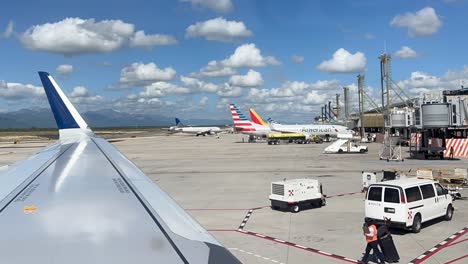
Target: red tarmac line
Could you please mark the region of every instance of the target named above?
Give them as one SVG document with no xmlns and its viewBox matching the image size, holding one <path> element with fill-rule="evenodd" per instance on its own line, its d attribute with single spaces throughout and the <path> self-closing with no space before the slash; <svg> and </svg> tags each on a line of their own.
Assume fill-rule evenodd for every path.
<svg viewBox="0 0 468 264">
<path fill-rule="evenodd" d="M 463 232 L 459 233 L 453 238 L 443 245 L 438 247 L 437 249 L 431 252 L 415 262 L 415 264 L 419 264 L 423 262 L 438 252 L 447 247 L 451 245 L 452 242 L 456 240 L 462 236 L 466 233 L 468 229 L 464 229 Z"/>
<path fill-rule="evenodd" d="M 463 242 L 468 241 L 468 237 L 467 239 L 463 239 L 463 240 L 452 243 L 446 247 L 449 247 Z"/>
<path fill-rule="evenodd" d="M 448 262 L 443 263 L 445 264 L 448 264 L 455 263 L 455 262 L 468 257 L 468 253 L 467 255 L 465 255 L 461 257 L 455 259 Z"/>
<path fill-rule="evenodd" d="M 265 236 L 265 237 L 258 236 L 254 234 L 250 233 L 244 232 L 237 230 L 237 232 L 255 237 L 264 239 L 270 241 L 288 246 L 292 246 L 292 247 L 307 251 L 313 253 L 321 255 L 327 257 L 339 260 L 350 263 L 357 263 L 357 261 L 336 256 L 335 256 L 331 254 L 322 253 L 322 252 L 318 250 L 314 250 L 307 248 L 300 247 L 294 244 L 285 242 L 281 242 Z"/>
</svg>

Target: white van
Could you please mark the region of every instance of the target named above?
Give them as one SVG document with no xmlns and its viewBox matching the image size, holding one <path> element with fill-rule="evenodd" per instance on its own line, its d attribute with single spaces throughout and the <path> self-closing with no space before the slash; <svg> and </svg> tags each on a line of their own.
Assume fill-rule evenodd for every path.
<svg viewBox="0 0 468 264">
<path fill-rule="evenodd" d="M 383 219 L 387 218 L 391 219 L 391 225 L 403 228 L 408 228 L 417 233 L 420 231 L 422 223 L 442 216 L 449 221 L 453 215 L 452 197 L 448 193 L 438 182 L 431 180 L 412 178 L 404 178 L 406 179 L 392 180 L 370 185 L 366 195 L 365 206 L 365 222 L 383 223 Z"/>
</svg>

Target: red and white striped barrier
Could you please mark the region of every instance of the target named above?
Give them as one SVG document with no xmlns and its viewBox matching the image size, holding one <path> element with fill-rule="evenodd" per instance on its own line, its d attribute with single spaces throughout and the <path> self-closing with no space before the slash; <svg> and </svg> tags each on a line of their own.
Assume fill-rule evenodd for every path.
<svg viewBox="0 0 468 264">
<path fill-rule="evenodd" d="M 446 148 L 444 152 L 444 157 L 449 157 L 450 155 L 450 148 L 453 147 L 454 152 L 454 156 L 463 157 L 468 156 L 468 139 L 464 138 L 452 138 L 450 139 L 446 139 Z"/>
<path fill-rule="evenodd" d="M 420 142 L 421 136 L 421 134 L 417 133 L 411 133 L 410 136 L 410 144 L 413 145 L 418 145 L 422 142 Z"/>
</svg>

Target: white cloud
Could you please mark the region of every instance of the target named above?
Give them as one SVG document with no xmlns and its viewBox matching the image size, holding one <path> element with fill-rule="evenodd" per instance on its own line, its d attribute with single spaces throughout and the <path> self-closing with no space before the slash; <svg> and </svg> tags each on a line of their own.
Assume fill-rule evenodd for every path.
<svg viewBox="0 0 468 264">
<path fill-rule="evenodd" d="M 432 7 L 426 7 L 414 13 L 409 12 L 402 15 L 398 15 L 394 17 L 390 23 L 391 26 L 398 27 L 403 27 L 408 29 L 408 35 L 412 37 L 425 36 L 431 35 L 437 32 L 442 26 L 442 22 Z"/>
<path fill-rule="evenodd" d="M 317 67 L 318 70 L 326 72 L 335 73 L 355 73 L 363 71 L 365 67 L 366 63 L 366 58 L 364 54 L 358 51 L 354 54 L 352 54 L 346 50 L 341 48 L 335 52 L 330 60 L 324 61 L 319 65 Z"/>
<path fill-rule="evenodd" d="M 304 59 L 304 57 L 302 56 L 296 55 L 292 55 L 291 58 L 292 61 L 297 64 L 303 63 Z"/>
<path fill-rule="evenodd" d="M 150 35 L 146 35 L 144 31 L 140 30 L 135 33 L 133 37 L 130 38 L 130 46 L 133 47 L 149 47 L 165 45 L 171 45 L 179 43 L 176 40 L 173 36 L 169 35 L 156 34 Z"/>
<path fill-rule="evenodd" d="M 205 7 L 217 12 L 221 13 L 225 13 L 231 11 L 233 7 L 231 0 L 179 0 L 183 2 L 189 2 L 193 4 L 191 5 Z"/>
<path fill-rule="evenodd" d="M 36 86 L 31 84 L 27 84 L 8 82 L 0 80 L 0 98 L 3 98 L 7 100 L 13 100 L 11 101 L 26 99 L 31 99 L 44 98 L 45 94 L 43 87 Z"/>
<path fill-rule="evenodd" d="M 236 71 L 232 68 L 223 66 L 222 63 L 215 61 L 210 61 L 207 66 L 203 67 L 200 71 L 193 73 L 190 74 L 190 76 L 200 78 L 204 78 L 209 77 L 207 78 L 216 77 L 223 77 L 230 76 L 236 74 Z"/>
<path fill-rule="evenodd" d="M 407 58 L 415 58 L 419 56 L 419 54 L 414 50 L 407 46 L 402 46 L 400 50 L 396 51 L 394 55 L 397 57 L 406 59 Z"/>
<path fill-rule="evenodd" d="M 217 61 L 213 60 L 209 62 L 207 66 L 203 67 L 200 71 L 196 72 L 190 74 L 190 76 L 198 78 L 213 77 L 222 77 L 231 76 L 236 74 L 235 68 L 262 67 L 268 65 L 279 65 L 280 63 L 275 57 L 269 56 L 263 57 L 259 49 L 253 44 L 244 44 L 237 47 L 233 54 L 232 54 L 227 58 L 221 61 Z"/>
<path fill-rule="evenodd" d="M 2 35 L 5 38 L 10 38 L 12 36 L 14 28 L 14 22 L 10 20 L 7 25 Z"/>
<path fill-rule="evenodd" d="M 90 53 L 109 52 L 128 47 L 131 43 L 134 46 L 168 45 L 173 40 L 170 36 L 162 35 L 145 35 L 143 31 L 134 32 L 135 25 L 118 20 L 109 20 L 95 21 L 95 19 L 66 18 L 58 22 L 32 26 L 20 35 L 20 40 L 24 47 L 29 49 L 61 54 L 69 56 L 74 55 Z"/>
<path fill-rule="evenodd" d="M 218 96 L 223 97 L 240 97 L 242 94 L 243 93 L 243 89 L 241 87 L 233 86 L 232 86 L 228 83 L 226 83 L 220 87 L 217 93 Z"/>
<path fill-rule="evenodd" d="M 149 85 L 145 86 L 144 91 L 139 94 L 140 97 L 146 98 L 163 97 L 172 94 L 189 94 L 190 90 L 189 89 L 184 87 L 180 87 L 174 84 L 160 81 L 161 82 L 155 82 Z"/>
<path fill-rule="evenodd" d="M 229 82 L 231 84 L 235 86 L 248 87 L 254 87 L 259 86 L 263 84 L 263 79 L 260 73 L 253 70 L 249 70 L 246 75 L 235 75 L 230 77 Z"/>
<path fill-rule="evenodd" d="M 218 91 L 218 85 L 211 83 L 198 80 L 199 79 L 189 77 L 181 76 L 180 78 L 183 85 L 188 87 L 193 88 L 200 92 L 214 93 Z"/>
<path fill-rule="evenodd" d="M 237 38 L 242 38 L 252 36 L 252 32 L 245 26 L 243 22 L 233 21 L 228 21 L 221 17 L 216 18 L 212 19 L 202 22 L 198 22 L 195 24 L 189 26 L 186 30 L 186 37 L 192 38 L 199 37 L 203 37 L 208 40 L 228 42 L 235 40 Z"/>
<path fill-rule="evenodd" d="M 168 81 L 173 79 L 176 75 L 176 71 L 171 67 L 160 69 L 155 63 L 151 63 L 145 64 L 141 62 L 136 62 L 121 69 L 120 82 L 124 87 L 140 86 L 151 83 L 159 81 Z"/>
<path fill-rule="evenodd" d="M 369 40 L 374 39 L 375 39 L 375 36 L 374 35 L 370 33 L 366 33 L 364 36 L 364 38 Z"/>
<path fill-rule="evenodd" d="M 263 57 L 259 49 L 252 43 L 249 44 L 244 44 L 236 48 L 233 54 L 228 58 L 222 61 L 223 66 L 238 68 L 236 67 L 260 67 L 268 65 L 278 65 L 281 63 L 272 56 Z"/>
<path fill-rule="evenodd" d="M 207 105 L 209 98 L 206 96 L 205 96 L 201 98 L 199 102 L 199 105 L 203 106 Z"/>
<path fill-rule="evenodd" d="M 86 105 L 93 104 L 100 104 L 105 101 L 103 97 L 89 92 L 88 89 L 82 86 L 77 86 L 76 88 L 75 86 L 69 96 L 72 103 L 81 104 L 88 104 Z"/>
<path fill-rule="evenodd" d="M 69 74 L 73 72 L 73 66 L 71 65 L 65 64 L 61 64 L 63 65 L 59 65 L 56 69 L 57 70 L 55 70 L 57 74 L 61 75 L 65 75 Z"/>
</svg>

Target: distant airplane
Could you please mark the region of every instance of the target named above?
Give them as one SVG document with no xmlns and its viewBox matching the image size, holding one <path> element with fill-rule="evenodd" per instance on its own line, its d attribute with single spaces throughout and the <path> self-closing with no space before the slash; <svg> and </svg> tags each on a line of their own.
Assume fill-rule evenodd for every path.
<svg viewBox="0 0 468 264">
<path fill-rule="evenodd" d="M 183 125 L 177 117 L 175 118 L 176 126 L 171 126 L 168 130 L 173 133 L 177 132 L 181 132 L 194 134 L 197 136 L 204 135 L 202 136 L 211 135 L 216 135 L 221 132 L 221 128 L 217 127 L 201 127 L 183 126 Z"/>
<path fill-rule="evenodd" d="M 260 125 L 250 121 L 242 114 L 238 107 L 234 104 L 230 104 L 229 106 L 234 125 L 234 129 L 239 132 L 250 135 L 256 136 L 265 137 L 272 132 L 269 126 L 267 125 Z"/>
<path fill-rule="evenodd" d="M 105 140 L 96 136 L 51 76 L 45 72 L 38 72 L 59 130 L 59 140 L 25 160 L 14 164 L 0 174 L 0 263 L 24 264 L 29 263 L 105 263 L 120 264 L 137 263 L 141 264 L 168 263 L 241 263 L 190 216 L 169 196 L 112 145 Z"/>
<path fill-rule="evenodd" d="M 336 137 L 340 134 L 353 134 L 352 130 L 351 130 L 344 126 L 338 125 L 331 125 L 309 124 L 286 125 L 279 124 L 275 122 L 266 123 L 254 109 L 250 109 L 250 114 L 252 121 L 258 125 L 267 126 L 273 131 L 284 133 L 301 133 L 305 134 L 308 139 L 311 136 L 332 137 Z"/>
</svg>

